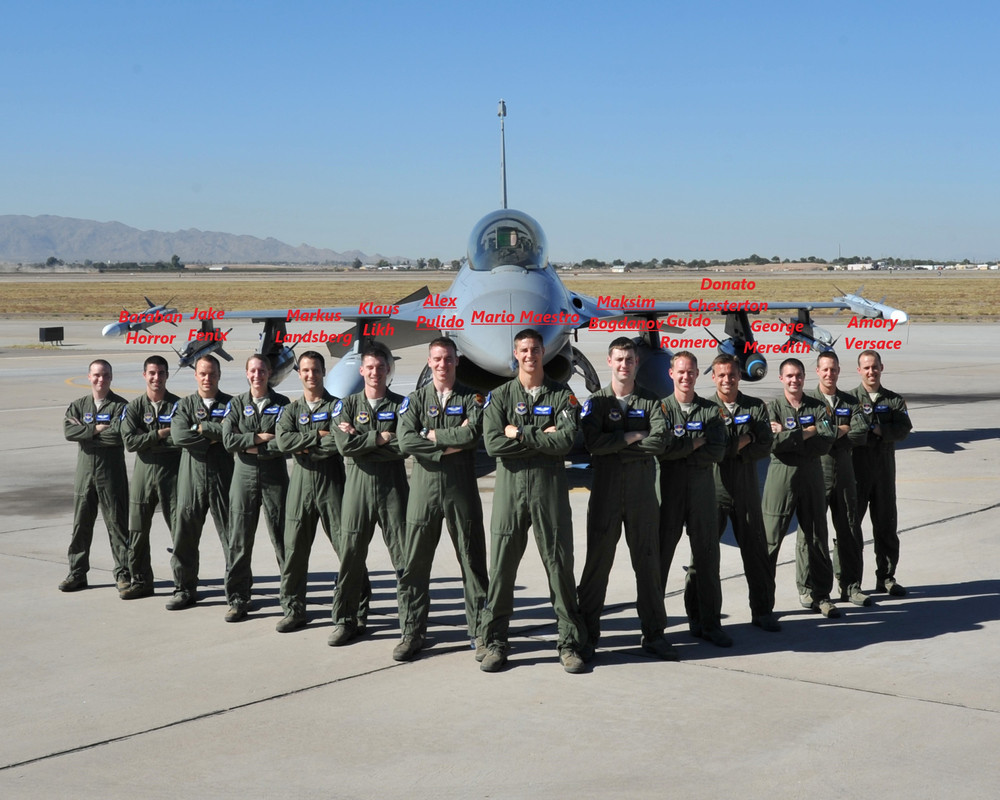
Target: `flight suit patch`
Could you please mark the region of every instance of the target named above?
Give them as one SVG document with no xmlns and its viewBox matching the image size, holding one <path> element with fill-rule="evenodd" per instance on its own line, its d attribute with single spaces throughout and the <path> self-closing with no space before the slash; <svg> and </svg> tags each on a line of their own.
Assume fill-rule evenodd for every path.
<svg viewBox="0 0 1000 800">
<path fill-rule="evenodd" d="M 143 422 L 147 425 L 152 424 L 155 415 L 151 412 L 146 412 L 143 417 Z"/>
<path fill-rule="evenodd" d="M 616 408 L 611 408 L 608 415 L 610 421 L 615 422 L 621 421 L 622 417 L 620 409 Z"/>
<path fill-rule="evenodd" d="M 703 430 L 704 424 L 700 421 L 688 421 L 686 424 L 686 430 L 699 431 Z"/>
<path fill-rule="evenodd" d="M 799 418 L 799 421 L 802 426 L 815 424 L 815 419 L 814 415 L 804 415 Z"/>
<path fill-rule="evenodd" d="M 646 414 L 645 409 L 628 409 L 628 418 L 645 418 Z"/>
<path fill-rule="evenodd" d="M 527 404 L 521 401 L 516 404 L 515 413 L 522 416 L 527 414 Z"/>
<path fill-rule="evenodd" d="M 368 424 L 370 417 L 368 411 L 360 411 L 356 417 L 356 423 L 361 424 Z"/>
<path fill-rule="evenodd" d="M 204 406 L 201 406 L 196 409 L 195 413 L 195 417 L 200 420 L 203 420 L 207 418 L 208 414 Z"/>
<path fill-rule="evenodd" d="M 88 425 L 94 421 L 94 415 L 90 412 L 86 412 L 83 417 L 83 422 Z"/>
<path fill-rule="evenodd" d="M 440 410 L 438 405 L 434 404 L 430 404 L 427 409 L 428 416 L 434 418 L 438 416 Z"/>
<path fill-rule="evenodd" d="M 395 412 L 391 411 L 381 411 L 377 413 L 377 420 L 384 421 L 391 420 L 395 419 Z"/>
<path fill-rule="evenodd" d="M 445 410 L 445 415 L 458 416 L 462 414 L 464 410 L 464 406 L 460 405 L 453 406 L 447 406 Z"/>
<path fill-rule="evenodd" d="M 750 413 L 745 413 L 734 417 L 733 420 L 736 424 L 741 424 L 745 423 L 749 421 L 751 417 Z"/>
<path fill-rule="evenodd" d="M 786 417 L 785 421 L 785 425 L 786 429 L 791 430 L 795 428 L 797 424 L 796 418 L 792 417 Z"/>
<path fill-rule="evenodd" d="M 675 437 L 683 437 L 685 434 L 685 427 L 683 423 L 678 423 L 673 426 L 673 433 Z"/>
<path fill-rule="evenodd" d="M 591 402 L 589 399 L 583 403 L 581 414 L 581 418 L 587 417 L 590 414 L 592 406 Z"/>
</svg>

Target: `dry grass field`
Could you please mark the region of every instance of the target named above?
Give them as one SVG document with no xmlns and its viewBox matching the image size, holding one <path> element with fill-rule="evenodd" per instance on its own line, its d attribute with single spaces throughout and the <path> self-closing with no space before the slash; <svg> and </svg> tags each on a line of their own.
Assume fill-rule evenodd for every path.
<svg viewBox="0 0 1000 800">
<path fill-rule="evenodd" d="M 0 276 L 0 317 L 24 317 L 116 319 L 123 306 L 134 312 L 144 310 L 143 295 L 190 313 L 195 307 L 234 310 L 266 308 L 309 308 L 355 304 L 361 301 L 392 303 L 425 285 L 432 291 L 446 291 L 455 273 L 367 274 L 314 272 L 299 273 L 184 275 L 173 277 L 135 275 L 122 277 L 102 275 Z M 564 283 L 573 290 L 592 295 L 607 294 L 650 297 L 662 300 L 688 300 L 700 298 L 715 300 L 823 301 L 864 284 L 864 296 L 906 310 L 914 321 L 984 321 L 1000 319 L 1000 274 L 985 272 L 970 273 L 948 272 L 839 273 L 706 272 L 694 273 L 563 274 Z M 757 285 L 752 292 L 703 292 L 700 287 L 705 276 L 717 280 L 753 280 Z"/>
</svg>

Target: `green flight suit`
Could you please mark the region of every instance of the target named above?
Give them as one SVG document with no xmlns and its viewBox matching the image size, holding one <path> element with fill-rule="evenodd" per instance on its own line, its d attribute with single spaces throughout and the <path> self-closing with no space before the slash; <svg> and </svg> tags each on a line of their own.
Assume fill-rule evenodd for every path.
<svg viewBox="0 0 1000 800">
<path fill-rule="evenodd" d="M 666 425 L 658 397 L 637 385 L 623 409 L 609 384 L 583 403 L 580 420 L 585 445 L 592 456 L 593 478 L 587 515 L 587 553 L 578 591 L 581 615 L 585 624 L 590 645 L 596 648 L 600 637 L 600 618 L 605 602 L 609 577 L 623 525 L 636 582 L 636 607 L 644 640 L 661 638 L 667 622 L 660 577 L 659 528 L 659 506 L 656 481 L 656 456 L 663 452 L 666 441 Z M 642 431 L 649 434 L 640 441 L 626 444 L 626 432 Z"/>
<path fill-rule="evenodd" d="M 325 391 L 317 406 L 312 410 L 303 396 L 287 406 L 278 421 L 276 444 L 279 451 L 292 455 L 293 461 L 287 496 L 284 532 L 284 562 L 281 574 L 280 601 L 285 614 L 305 619 L 309 558 L 318 523 L 322 523 L 323 528 L 339 559 L 341 522 L 341 508 L 345 483 L 344 464 L 331 431 L 334 426 L 333 411 L 338 399 Z M 321 436 L 320 431 L 327 431 L 329 435 Z"/>
<path fill-rule="evenodd" d="M 862 384 L 855 391 L 869 433 L 865 444 L 855 447 L 853 454 L 854 469 L 857 482 L 858 506 L 857 515 L 859 526 L 870 506 L 876 564 L 876 582 L 881 583 L 888 579 L 894 579 L 899 557 L 898 523 L 897 519 L 895 447 L 897 442 L 904 440 L 912 428 L 905 400 L 898 394 L 881 386 L 874 401 Z M 881 429 L 881 436 L 876 436 L 873 429 L 877 424 Z"/>
<path fill-rule="evenodd" d="M 99 410 L 96 406 L 92 393 L 69 404 L 64 421 L 64 438 L 78 443 L 78 454 L 74 482 L 74 518 L 68 554 L 70 579 L 84 578 L 90 567 L 89 557 L 95 523 L 99 506 L 108 531 L 116 581 L 129 580 L 128 560 L 128 480 L 120 428 L 128 401 L 113 392 L 109 392 Z M 95 431 L 97 424 L 106 424 L 111 426 L 99 434 Z"/>
<path fill-rule="evenodd" d="M 210 510 L 228 564 L 229 494 L 233 472 L 233 457 L 222 444 L 222 424 L 231 396 L 220 391 L 207 405 L 197 392 L 184 398 L 178 403 L 171 427 L 171 440 L 182 449 L 178 478 L 177 506 L 171 563 L 174 579 L 175 593 L 186 592 L 193 597 L 197 590 L 200 560 L 199 548 L 203 527 Z"/>
<path fill-rule="evenodd" d="M 469 637 L 475 638 L 479 633 L 488 581 L 483 513 L 475 469 L 476 451 L 481 439 L 483 396 L 457 383 L 443 405 L 432 382 L 409 396 L 400 408 L 398 433 L 400 450 L 413 458 L 409 499 L 407 505 L 404 563 L 399 580 L 399 605 L 400 625 L 403 636 L 425 636 L 430 604 L 430 578 L 433 559 L 441 534 L 442 522 L 446 522 L 460 567 Z M 448 447 L 459 447 L 461 452 L 443 455 Z M 435 430 L 435 442 L 420 433 Z"/>
<path fill-rule="evenodd" d="M 842 595 L 849 596 L 852 591 L 860 592 L 863 573 L 863 540 L 857 508 L 857 491 L 852 454 L 853 449 L 867 440 L 867 424 L 861 413 L 857 398 L 848 393 L 837 390 L 832 407 L 818 387 L 810 396 L 826 406 L 836 433 L 840 425 L 849 426 L 849 432 L 844 436 L 836 438 L 829 452 L 821 456 L 827 507 L 830 512 L 834 534 L 832 553 L 832 563 L 835 579 Z"/>
<path fill-rule="evenodd" d="M 579 404 L 567 385 L 546 379 L 534 400 L 516 377 L 491 392 L 484 408 L 484 440 L 487 452 L 497 458 L 494 502 L 491 523 L 490 576 L 482 632 L 486 645 L 507 644 L 517 570 L 527 544 L 527 531 L 530 525 L 549 581 L 550 595 L 558 622 L 558 648 L 578 651 L 586 642 L 586 629 L 579 611 L 573 572 L 573 530 L 564 457 L 572 447 L 576 433 Z M 505 437 L 505 426 L 514 425 L 522 430 L 517 440 Z M 558 429 L 553 433 L 543 433 L 551 425 Z"/>
<path fill-rule="evenodd" d="M 226 596 L 230 606 L 249 605 L 253 580 L 251 562 L 256 532 L 262 507 L 280 573 L 284 563 L 284 535 L 285 507 L 288 479 L 285 455 L 278 449 L 274 440 L 254 445 L 254 436 L 259 433 L 276 433 L 278 420 L 290 399 L 270 389 L 260 410 L 254 402 L 250 391 L 235 396 L 230 402 L 223 421 L 223 443 L 227 450 L 235 455 L 233 477 L 230 489 L 229 556 L 225 582 Z M 255 448 L 257 453 L 246 452 Z"/>
<path fill-rule="evenodd" d="M 341 563 L 337 586 L 333 598 L 333 620 L 335 624 L 355 624 L 361 630 L 366 624 L 367 555 L 376 524 L 380 527 L 398 580 L 403 568 L 406 508 L 409 489 L 404 465 L 405 455 L 400 451 L 398 438 L 398 412 L 405 398 L 389 390 L 373 409 L 362 391 L 339 401 L 335 406 L 333 431 L 338 449 L 345 459 L 346 479 L 341 520 Z M 397 433 L 388 444 L 378 445 L 376 439 L 380 432 Z M 340 422 L 350 422 L 357 432 L 349 435 L 339 428 Z"/>
<path fill-rule="evenodd" d="M 813 604 L 830 597 L 833 581 L 833 572 L 829 554 L 824 477 L 820 457 L 830 451 L 835 435 L 825 404 L 804 395 L 797 410 L 782 396 L 768 403 L 769 418 L 783 427 L 774 437 L 769 468 L 763 492 L 762 505 L 772 576 L 776 569 L 781 540 L 787 532 L 794 514 L 798 521 L 796 545 L 796 580 L 800 598 L 811 597 Z M 803 439 L 803 427 L 816 426 L 817 433 L 808 439 Z"/>
<path fill-rule="evenodd" d="M 690 625 L 707 632 L 721 629 L 722 594 L 720 572 L 720 549 L 715 482 L 715 465 L 723 458 L 727 438 L 719 408 L 712 402 L 695 394 L 690 410 L 686 412 L 672 394 L 662 401 L 668 441 L 660 462 L 660 569 L 661 591 L 665 592 L 669 569 L 684 527 L 687 531 L 691 548 L 691 560 L 685 580 L 685 607 Z M 706 443 L 694 450 L 694 441 L 702 438 Z"/>
<path fill-rule="evenodd" d="M 152 589 L 154 579 L 151 565 L 150 534 L 153 514 L 158 502 L 167 526 L 172 544 L 177 495 L 177 482 L 181 451 L 169 438 L 160 438 L 157 432 L 163 428 L 170 428 L 179 397 L 168 391 L 158 404 L 153 404 L 145 393 L 129 402 L 121 425 L 122 439 L 128 451 L 137 453 L 130 488 L 130 505 L 128 569 L 133 586 L 138 585 Z"/>
<path fill-rule="evenodd" d="M 757 462 L 770 454 L 773 437 L 766 405 L 762 400 L 738 392 L 734 408 L 730 411 L 717 393 L 713 398 L 720 410 L 727 435 L 725 455 L 715 468 L 715 482 L 718 507 L 718 530 L 720 538 L 725 531 L 727 520 L 731 522 L 740 553 L 748 586 L 749 605 L 753 616 L 758 617 L 772 613 L 775 600 L 775 583 L 770 564 L 761 506 Z M 750 443 L 740 449 L 739 440 L 745 434 L 751 437 Z"/>
</svg>

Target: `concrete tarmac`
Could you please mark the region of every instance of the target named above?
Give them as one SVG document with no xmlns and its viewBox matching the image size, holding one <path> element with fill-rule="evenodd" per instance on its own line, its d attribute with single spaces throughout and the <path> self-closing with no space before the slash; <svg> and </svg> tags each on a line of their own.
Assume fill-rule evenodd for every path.
<svg viewBox="0 0 1000 800">
<path fill-rule="evenodd" d="M 832 621 L 798 607 L 791 540 L 785 543 L 776 579 L 780 634 L 752 628 L 739 555 L 728 533 L 722 549 L 724 624 L 736 643 L 725 651 L 688 635 L 681 596 L 687 549 L 682 542 L 667 587 L 668 637 L 682 653 L 680 663 L 662 663 L 641 655 L 633 578 L 623 542 L 612 574 L 602 644 L 587 675 L 567 675 L 558 664 L 548 586 L 535 547 L 530 543 L 518 576 L 509 668 L 493 676 L 479 671 L 466 636 L 457 560 L 445 535 L 435 563 L 429 646 L 417 661 L 399 664 L 389 655 L 398 638 L 393 572 L 378 533 L 370 551 L 375 603 L 368 636 L 341 649 L 326 646 L 336 558 L 321 533 L 311 557 L 309 625 L 290 635 L 273 631 L 280 614 L 275 558 L 261 522 L 254 559 L 256 609 L 245 623 L 224 624 L 223 557 L 211 520 L 203 532 L 201 602 L 179 613 L 163 609 L 171 590 L 167 527 L 157 516 L 151 534 L 156 596 L 126 603 L 117 597 L 105 527 L 97 522 L 88 590 L 65 595 L 55 588 L 65 576 L 76 446 L 62 438 L 62 418 L 68 402 L 88 392 L 87 363 L 108 356 L 115 368 L 114 388 L 130 399 L 142 391 L 141 362 L 153 349 L 99 338 L 100 322 L 67 322 L 65 347 L 30 348 L 40 321 L 0 321 L 0 564 L 2 568 L 0 797 L 39 797 L 568 798 L 650 797 L 753 798 L 872 796 L 887 798 L 993 798 L 1000 778 L 1000 576 L 1000 438 L 1000 352 L 984 346 L 986 331 L 979 325 L 912 325 L 899 353 L 885 354 L 884 384 L 906 396 L 915 430 L 897 451 L 901 555 L 898 577 L 911 591 L 904 599 L 877 595 L 872 609 L 840 604 L 844 616 Z M 255 346 L 257 326 L 237 323 L 228 348 L 237 361 L 223 366 L 223 389 L 243 392 L 242 362 Z M 572 470 L 577 577 L 584 561 L 588 475 Z M 403 351 L 393 389 L 409 392 L 422 363 L 422 347 Z M 605 338 L 583 334 L 580 345 L 606 378 Z M 778 395 L 777 358 L 768 377 L 742 389 L 766 399 Z M 181 396 L 194 390 L 193 372 L 173 374 L 168 387 Z M 874 588 L 874 561 L 867 519 L 865 590 Z M 851 355 L 843 353 L 842 388 L 857 386 Z M 493 504 L 492 474 L 480 480 L 488 520 Z M 295 396 L 299 388 L 294 374 L 280 388 Z M 698 380 L 701 395 L 714 391 L 708 376 Z M 816 385 L 810 357 L 806 383 Z"/>
</svg>

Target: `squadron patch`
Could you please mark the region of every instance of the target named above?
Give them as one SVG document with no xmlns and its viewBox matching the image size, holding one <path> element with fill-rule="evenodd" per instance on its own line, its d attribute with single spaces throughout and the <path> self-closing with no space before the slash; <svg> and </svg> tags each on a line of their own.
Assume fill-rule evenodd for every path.
<svg viewBox="0 0 1000 800">
<path fill-rule="evenodd" d="M 591 413 L 592 405 L 591 400 L 584 401 L 581 412 L 581 418 L 587 417 Z"/>
<path fill-rule="evenodd" d="M 863 412 L 867 415 L 871 414 L 873 409 L 870 403 L 864 403 L 862 406 Z"/>
<path fill-rule="evenodd" d="M 303 413 L 299 416 L 298 420 L 300 424 L 308 424 L 310 421 L 310 413 Z"/>
<path fill-rule="evenodd" d="M 570 406 L 575 407 L 579 406 L 579 402 L 573 393 L 570 393 L 568 400 Z"/>
<path fill-rule="evenodd" d="M 195 414 L 195 418 L 202 420 L 207 418 L 208 413 L 204 406 L 201 406 L 196 409 Z"/>
<path fill-rule="evenodd" d="M 797 423 L 795 417 L 786 417 L 785 421 L 785 425 L 786 429 L 791 430 L 795 428 Z"/>
<path fill-rule="evenodd" d="M 357 415 L 355 421 L 359 424 L 366 424 L 369 422 L 370 416 L 367 411 L 360 411 Z"/>
<path fill-rule="evenodd" d="M 726 408 L 720 408 L 719 412 L 722 419 L 725 425 L 729 426 L 733 424 L 733 419 L 727 412 Z"/>
<path fill-rule="evenodd" d="M 519 401 L 516 405 L 515 409 L 515 413 L 522 416 L 527 414 L 527 405 L 523 401 Z"/>
<path fill-rule="evenodd" d="M 94 415 L 90 412 L 86 412 L 83 417 L 83 422 L 88 425 L 94 421 Z"/>
<path fill-rule="evenodd" d="M 343 400 L 338 400 L 334 407 L 333 412 L 333 416 L 335 417 L 339 416 L 343 408 Z"/>
<path fill-rule="evenodd" d="M 401 405 L 400 404 L 399 412 L 401 415 L 406 413 L 409 407 L 409 398 L 407 395 L 404 399 Z"/>
<path fill-rule="evenodd" d="M 153 423 L 154 418 L 154 414 L 147 411 L 143 417 L 143 422 L 148 425 Z"/>
<path fill-rule="evenodd" d="M 620 409 L 612 407 L 609 411 L 608 416 L 609 420 L 613 422 L 617 422 L 622 419 L 622 415 Z"/>
<path fill-rule="evenodd" d="M 477 393 L 475 396 L 475 403 L 479 408 L 483 408 L 485 399 L 482 394 Z"/>
<path fill-rule="evenodd" d="M 430 404 L 427 409 L 428 416 L 432 418 L 437 417 L 440 411 L 439 406 L 435 404 Z"/>
<path fill-rule="evenodd" d="M 679 438 L 684 436 L 686 431 L 685 427 L 683 423 L 678 423 L 673 426 L 673 432 L 674 436 Z"/>
<path fill-rule="evenodd" d="M 254 413 L 254 406 L 251 404 L 247 404 L 244 408 L 244 412 L 243 412 L 246 417 L 251 417 Z"/>
</svg>

